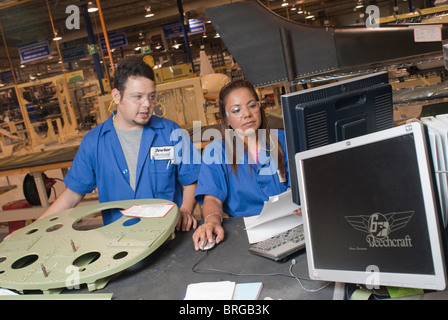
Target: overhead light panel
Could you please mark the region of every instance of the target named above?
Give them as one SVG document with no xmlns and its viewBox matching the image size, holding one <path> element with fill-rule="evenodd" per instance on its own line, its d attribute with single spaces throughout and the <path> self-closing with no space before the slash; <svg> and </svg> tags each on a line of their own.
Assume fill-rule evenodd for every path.
<svg viewBox="0 0 448 320">
<path fill-rule="evenodd" d="M 145 8 L 146 14 L 145 13 L 145 18 L 149 18 L 154 16 L 154 14 L 151 10 L 151 7 L 150 6 L 146 6 Z"/>
<path fill-rule="evenodd" d="M 58 36 L 58 32 L 56 31 L 55 30 L 54 35 L 53 41 L 59 41 L 63 38 L 59 35 Z"/>
<path fill-rule="evenodd" d="M 311 15 L 311 12 L 308 12 L 307 17 L 306 15 L 305 19 L 313 19 L 315 17 L 312 13 Z"/>
<path fill-rule="evenodd" d="M 88 7 L 87 11 L 90 13 L 97 12 L 98 10 L 98 8 L 96 7 L 97 6 L 92 3 L 94 2 L 88 2 Z"/>
<path fill-rule="evenodd" d="M 285 7 L 289 5 L 289 4 L 290 3 L 286 2 L 286 0 L 283 0 L 282 5 L 280 6 Z"/>
</svg>

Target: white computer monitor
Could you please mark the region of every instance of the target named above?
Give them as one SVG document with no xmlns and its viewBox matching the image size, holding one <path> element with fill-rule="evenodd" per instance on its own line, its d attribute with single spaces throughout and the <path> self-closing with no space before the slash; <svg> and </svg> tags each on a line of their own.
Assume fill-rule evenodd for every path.
<svg viewBox="0 0 448 320">
<path fill-rule="evenodd" d="M 424 129 L 421 123 L 415 122 L 295 154 L 304 225 L 309 272 L 311 279 L 379 286 L 388 286 L 443 290 L 446 286 L 446 278 L 444 252 L 444 233 L 441 227 L 438 203 Z"/>
</svg>

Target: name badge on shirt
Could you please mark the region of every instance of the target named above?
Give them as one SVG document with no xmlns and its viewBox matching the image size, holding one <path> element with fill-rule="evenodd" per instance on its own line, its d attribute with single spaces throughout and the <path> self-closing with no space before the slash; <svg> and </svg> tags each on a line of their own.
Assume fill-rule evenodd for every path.
<svg viewBox="0 0 448 320">
<path fill-rule="evenodd" d="M 151 147 L 150 152 L 150 159 L 153 160 L 173 160 L 174 158 L 174 146 L 164 146 L 160 147 Z"/>
</svg>

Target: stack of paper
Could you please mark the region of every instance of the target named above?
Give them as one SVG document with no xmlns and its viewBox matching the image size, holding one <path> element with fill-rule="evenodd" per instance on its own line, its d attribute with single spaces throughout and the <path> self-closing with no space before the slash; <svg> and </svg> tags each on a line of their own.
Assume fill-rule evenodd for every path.
<svg viewBox="0 0 448 320">
<path fill-rule="evenodd" d="M 205 282 L 190 284 L 187 289 L 185 300 L 257 300 L 262 288 L 262 282 L 248 283 L 237 283 L 229 281 L 220 281 L 218 282 Z"/>
<path fill-rule="evenodd" d="M 302 217 L 293 214 L 294 210 L 301 208 L 292 201 L 291 189 L 290 189 L 285 192 L 276 196 L 271 197 L 265 203 L 261 213 L 258 215 L 244 218 L 247 233 L 250 244 L 264 240 L 302 224 Z"/>
<path fill-rule="evenodd" d="M 166 204 L 160 204 L 138 205 L 134 205 L 129 208 L 120 211 L 123 215 L 132 217 L 147 218 L 163 218 L 176 204 L 164 203 Z"/>
<path fill-rule="evenodd" d="M 0 288 L 0 296 L 11 295 L 18 295 L 18 294 L 10 290 L 2 288 Z"/>
<path fill-rule="evenodd" d="M 233 300 L 257 300 L 260 294 L 262 287 L 262 283 L 260 282 L 257 282 L 253 283 L 237 283 L 236 286 L 234 295 Z"/>
</svg>

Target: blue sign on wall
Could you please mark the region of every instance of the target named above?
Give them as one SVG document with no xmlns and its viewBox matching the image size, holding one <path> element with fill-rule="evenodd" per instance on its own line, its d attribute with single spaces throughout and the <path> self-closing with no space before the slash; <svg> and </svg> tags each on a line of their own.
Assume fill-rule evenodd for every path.
<svg viewBox="0 0 448 320">
<path fill-rule="evenodd" d="M 190 34 L 204 33 L 206 30 L 204 21 L 201 19 L 189 19 Z"/>
<path fill-rule="evenodd" d="M 183 35 L 181 21 L 177 21 L 161 25 L 166 39 L 178 37 L 182 37 Z M 205 24 L 203 20 L 201 19 L 189 19 L 189 27 L 190 31 L 187 33 L 190 34 L 204 33 L 206 29 L 205 28 Z"/>
<path fill-rule="evenodd" d="M 77 61 L 81 59 L 86 57 L 86 55 L 85 50 L 83 46 L 77 46 L 75 47 L 70 47 L 61 49 L 61 53 L 63 61 L 66 62 L 70 62 Z"/>
<path fill-rule="evenodd" d="M 9 71 L 0 72 L 0 83 L 6 84 L 8 83 L 12 83 L 14 82 L 14 78 L 12 73 L 11 70 L 7 70 Z"/>
<path fill-rule="evenodd" d="M 128 45 L 128 44 L 125 32 L 107 32 L 110 49 L 116 48 Z M 105 42 L 104 35 L 100 35 L 100 39 L 101 49 L 104 51 L 108 50 Z"/>
<path fill-rule="evenodd" d="M 180 21 L 177 21 L 173 22 L 161 25 L 166 39 L 172 38 L 179 37 L 183 36 L 182 26 Z"/>
<path fill-rule="evenodd" d="M 21 63 L 25 63 L 35 61 L 41 59 L 47 58 L 51 56 L 51 52 L 48 40 L 41 41 L 36 41 L 25 44 L 19 45 L 18 48 L 21 60 Z"/>
</svg>

